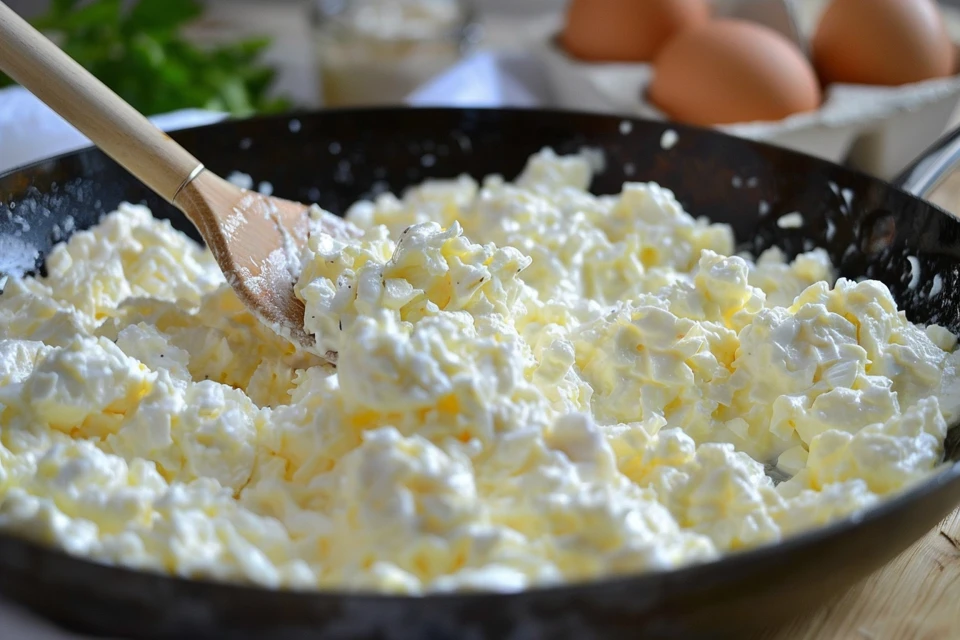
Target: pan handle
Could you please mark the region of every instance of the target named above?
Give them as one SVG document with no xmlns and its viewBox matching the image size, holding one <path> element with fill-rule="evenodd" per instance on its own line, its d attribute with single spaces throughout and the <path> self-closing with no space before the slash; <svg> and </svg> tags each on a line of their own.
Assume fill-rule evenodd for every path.
<svg viewBox="0 0 960 640">
<path fill-rule="evenodd" d="M 913 195 L 927 200 L 941 184 L 960 167 L 960 126 L 943 136 L 916 159 L 892 181 L 894 185 Z"/>
</svg>

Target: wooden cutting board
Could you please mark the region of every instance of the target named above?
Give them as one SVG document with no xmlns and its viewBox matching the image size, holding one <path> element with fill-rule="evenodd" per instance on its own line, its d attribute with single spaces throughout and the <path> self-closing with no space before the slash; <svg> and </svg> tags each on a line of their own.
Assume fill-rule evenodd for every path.
<svg viewBox="0 0 960 640">
<path fill-rule="evenodd" d="M 761 636 L 762 640 L 947 640 L 960 637 L 960 511 L 959 509 L 918 542 L 882 569 L 853 588 L 837 601 L 810 615 L 800 617 L 789 624 Z"/>
</svg>

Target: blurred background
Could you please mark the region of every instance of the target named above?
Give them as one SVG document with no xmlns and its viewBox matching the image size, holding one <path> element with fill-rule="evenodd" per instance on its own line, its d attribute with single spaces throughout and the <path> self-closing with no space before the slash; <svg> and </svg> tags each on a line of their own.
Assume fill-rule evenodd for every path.
<svg viewBox="0 0 960 640">
<path fill-rule="evenodd" d="M 257 82 L 246 82 L 255 110 L 271 111 L 286 105 L 262 100 L 266 96 L 283 97 L 299 107 L 400 102 L 413 88 L 476 50 L 518 50 L 534 45 L 543 35 L 561 24 L 566 0 L 436 0 L 418 3 L 430 9 L 419 15 L 397 15 L 393 24 L 338 20 L 348 9 L 364 4 L 364 0 L 145 0 L 158 15 L 138 26 L 146 33 L 156 28 L 155 23 L 176 27 L 186 40 L 203 48 L 253 37 L 261 38 L 262 54 L 255 59 L 275 71 L 277 75 L 262 94 L 263 75 L 248 68 L 254 64 L 247 56 L 237 55 L 232 60 L 242 63 L 236 75 L 252 74 Z M 141 0 L 81 0 L 77 2 L 50 0 L 7 0 L 8 5 L 25 17 L 35 20 L 51 14 L 51 7 L 73 5 L 88 6 L 86 21 L 105 24 L 116 7 L 137 5 Z M 127 34 L 133 55 L 153 60 L 171 83 L 177 78 L 176 60 L 158 55 L 170 43 L 161 37 L 160 47 L 134 31 Z M 140 107 L 153 114 L 168 110 L 169 105 L 204 107 L 202 92 L 190 96 L 178 93 L 167 101 L 143 102 Z M 49 28 L 65 26 L 77 40 L 94 40 L 107 30 L 89 30 L 82 35 L 84 18 L 43 24 Z M 109 70 L 117 76 L 105 78 L 116 83 L 134 83 L 121 74 L 138 72 L 136 64 Z M 796 0 L 801 12 L 818 10 L 823 0 Z M 103 54 L 80 41 L 72 52 L 84 52 L 89 60 Z M 239 100 L 236 78 L 219 78 L 225 86 L 233 79 L 234 99 Z M 229 111 L 244 112 L 247 105 L 230 103 Z M 960 7 L 960 0 L 945 0 L 942 4 Z"/>
<path fill-rule="evenodd" d="M 49 34 L 57 35 L 60 45 L 147 115 L 188 107 L 213 109 L 241 116 L 290 108 L 400 103 L 421 84 L 477 51 L 520 51 L 534 47 L 562 24 L 566 0 L 426 0 L 414 3 L 385 0 L 7 0 L 7 4 Z M 795 0 L 801 22 L 810 22 L 824 0 Z M 369 11 L 369 5 L 395 5 L 393 15 Z M 941 4 L 960 7 L 960 0 L 947 0 Z M 125 23 L 120 15 L 134 16 Z"/>
<path fill-rule="evenodd" d="M 529 25 L 540 25 L 560 16 L 565 0 L 473 0 L 466 2 L 439 0 L 422 3 L 420 14 L 401 14 L 373 25 L 363 16 L 341 19 L 348 12 L 365 3 L 348 0 L 144 0 L 94 0 L 72 3 L 53 0 L 7 0 L 7 4 L 21 15 L 52 31 L 65 25 L 78 40 L 105 39 L 106 29 L 83 31 L 83 22 L 103 25 L 117 6 L 154 5 L 158 14 L 140 24 L 141 33 L 127 32 L 131 53 L 148 58 L 153 45 L 157 69 L 169 76 L 177 75 L 171 67 L 176 66 L 169 53 L 161 64 L 156 47 L 144 37 L 160 23 L 176 27 L 185 40 L 203 48 L 255 38 L 262 43 L 262 54 L 256 59 L 277 73 L 265 95 L 258 82 L 246 84 L 256 111 L 272 111 L 284 105 L 263 100 L 264 96 L 281 97 L 300 107 L 399 102 L 418 85 L 480 47 L 515 48 L 536 37 Z M 75 5 L 88 9 L 86 18 L 43 21 L 57 5 Z M 73 56 L 94 58 L 102 53 L 79 42 Z M 167 111 L 170 105 L 158 100 L 156 104 L 144 103 L 141 108 L 151 114 Z M 117 74 L 137 72 L 132 63 L 125 68 L 109 70 Z M 176 106 L 205 107 L 198 93 L 191 103 Z M 250 67 L 254 62 L 239 54 L 234 60 Z M 230 104 L 229 111 L 244 111 L 244 105 Z M 133 80 L 106 77 L 118 83 Z M 160 38 L 162 47 L 168 48 L 168 39 Z M 124 36 L 109 34 L 118 43 Z M 238 77 L 251 69 L 238 68 Z M 247 50 L 261 50 L 251 43 Z"/>
<path fill-rule="evenodd" d="M 950 126 L 959 122 L 960 76 L 955 71 L 922 73 L 911 79 L 888 82 L 832 81 L 816 68 L 824 92 L 814 98 L 815 111 L 798 106 L 799 117 L 755 117 L 722 123 L 678 117 L 650 99 L 652 68 L 646 61 L 620 65 L 606 58 L 575 55 L 565 39 L 572 24 L 586 34 L 616 31 L 616 21 L 594 24 L 589 15 L 566 10 L 578 4 L 597 13 L 599 6 L 637 13 L 639 0 L 257 0 L 5 0 L 141 112 L 151 116 L 191 109 L 237 117 L 299 109 L 369 105 L 558 107 L 674 120 L 721 128 L 738 135 L 760 139 L 856 167 L 888 179 Z M 718 16 L 732 6 L 766 5 L 769 9 L 747 14 L 793 40 L 797 57 L 815 57 L 811 50 L 827 0 L 791 0 L 794 31 L 770 7 L 784 6 L 783 0 L 709 0 Z M 0 74 L 0 142 L 6 147 L 0 158 L 0 170 L 39 158 L 41 151 L 25 130 L 31 121 L 22 94 L 15 109 L 7 108 L 8 129 L 3 132 L 4 101 L 11 104 L 10 81 Z M 960 0 L 938 3 L 949 33 L 940 37 L 951 50 L 960 42 Z M 680 73 L 690 104 L 713 102 L 716 92 L 705 96 L 695 70 Z M 892 66 L 915 55 L 918 61 L 932 34 L 911 34 L 916 50 L 882 52 Z M 868 20 L 854 19 L 851 28 L 836 38 L 842 49 L 859 34 L 870 39 Z M 863 6 L 895 11 L 934 0 L 877 0 Z M 749 76 L 750 68 L 733 70 L 731 77 Z M 880 47 L 897 47 L 874 36 Z M 636 41 L 636 30 L 623 37 Z"/>
</svg>

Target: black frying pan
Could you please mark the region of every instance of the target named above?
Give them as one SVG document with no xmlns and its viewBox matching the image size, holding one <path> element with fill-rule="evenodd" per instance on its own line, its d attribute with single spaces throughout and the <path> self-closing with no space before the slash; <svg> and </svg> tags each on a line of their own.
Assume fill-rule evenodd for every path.
<svg viewBox="0 0 960 640">
<path fill-rule="evenodd" d="M 291 116 L 228 122 L 175 133 L 173 137 L 221 176 L 237 169 L 273 184 L 277 196 L 317 203 L 339 214 L 353 201 L 385 188 L 398 192 L 423 178 L 499 173 L 513 179 L 530 155 L 547 145 L 562 153 L 593 146 L 606 152 L 606 168 L 592 186 L 597 193 L 617 193 L 624 181 L 655 181 L 673 190 L 689 212 L 732 224 L 742 245 L 756 252 L 775 244 L 791 255 L 814 245 L 826 248 L 843 276 L 875 278 L 887 283 L 913 322 L 937 322 L 960 333 L 960 222 L 932 205 L 876 179 L 804 155 L 695 128 L 636 120 L 628 134 L 621 118 L 544 111 L 391 109 L 298 114 L 300 128 L 289 126 Z M 100 565 L 0 534 L 0 593 L 71 629 L 86 633 L 139 638 L 398 638 L 416 640 L 529 638 L 744 637 L 749 630 L 781 622 L 825 602 L 903 551 L 960 503 L 960 426 L 948 435 L 947 458 L 957 463 L 931 481 L 856 518 L 773 545 L 682 570 L 506 595 L 454 595 L 417 598 L 266 591 L 249 587 L 179 579 Z M 90 148 L 0 176 L 0 241 L 16 239 L 37 247 L 39 269 L 69 214 L 78 229 L 88 228 L 123 201 L 143 202 L 191 236 L 198 237 L 187 220 L 100 152 Z M 802 228 L 780 229 L 776 219 L 795 210 L 805 216 Z M 922 270 L 920 284 L 912 289 L 909 256 L 917 256 Z M 665 151 L 659 142 L 668 127 L 679 132 L 678 144 Z M 11 209 L 31 221 L 28 232 L 11 221 Z M 940 293 L 930 297 L 933 275 L 943 279 Z"/>
</svg>

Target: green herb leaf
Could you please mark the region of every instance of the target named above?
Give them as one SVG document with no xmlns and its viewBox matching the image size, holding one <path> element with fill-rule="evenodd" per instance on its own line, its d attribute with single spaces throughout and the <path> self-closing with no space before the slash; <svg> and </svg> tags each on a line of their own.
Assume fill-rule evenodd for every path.
<svg viewBox="0 0 960 640">
<path fill-rule="evenodd" d="M 202 14 L 202 6 L 195 0 L 140 0 L 131 10 L 126 20 L 126 27 L 135 31 L 140 30 L 151 32 L 172 30 L 189 21 L 198 17 Z"/>
<path fill-rule="evenodd" d="M 51 11 L 56 14 L 62 14 L 68 12 L 73 9 L 78 2 L 78 0 L 54 0 L 51 4 Z"/>
<path fill-rule="evenodd" d="M 264 38 L 251 38 L 211 48 L 198 47 L 181 36 L 179 30 L 184 24 L 200 15 L 202 10 L 199 0 L 141 0 L 124 13 L 124 0 L 53 0 L 49 12 L 34 21 L 34 26 L 54 37 L 63 50 L 136 108 L 149 115 L 189 107 L 225 110 L 236 116 L 246 116 L 256 112 L 275 112 L 289 109 L 290 103 L 286 99 L 269 97 L 269 90 L 276 75 L 273 69 L 259 62 L 259 57 L 271 41 Z M 0 73 L 0 87 L 13 83 L 10 79 Z"/>
<path fill-rule="evenodd" d="M 66 11 L 52 12 L 35 20 L 34 25 L 37 29 L 45 30 L 49 29 L 66 32 L 104 26 L 119 25 L 122 4 L 122 0 L 97 0 L 90 3 L 76 6 Z"/>
</svg>

